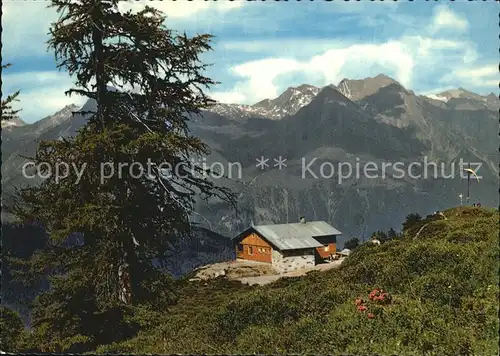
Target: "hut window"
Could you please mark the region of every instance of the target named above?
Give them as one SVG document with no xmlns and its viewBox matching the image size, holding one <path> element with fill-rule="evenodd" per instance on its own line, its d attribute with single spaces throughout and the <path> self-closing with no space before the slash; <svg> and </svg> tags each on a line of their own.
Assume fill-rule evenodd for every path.
<svg viewBox="0 0 500 356">
<path fill-rule="evenodd" d="M 328 252 L 329 250 L 329 246 L 325 246 L 324 249 L 325 252 Z"/>
<path fill-rule="evenodd" d="M 253 255 L 253 247 L 249 246 L 248 249 L 248 253 L 249 255 Z"/>
</svg>

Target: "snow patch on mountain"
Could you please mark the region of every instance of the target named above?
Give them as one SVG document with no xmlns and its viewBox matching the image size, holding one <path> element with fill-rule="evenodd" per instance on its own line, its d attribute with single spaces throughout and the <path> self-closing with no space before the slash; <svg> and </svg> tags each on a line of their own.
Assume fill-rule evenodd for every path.
<svg viewBox="0 0 500 356">
<path fill-rule="evenodd" d="M 446 98 L 447 101 L 453 98 L 458 99 L 460 98 L 469 99 L 485 102 L 487 101 L 486 97 L 473 93 L 462 88 L 457 88 L 459 89 L 454 89 L 442 92 L 442 93 L 437 94 L 438 97 Z"/>
<path fill-rule="evenodd" d="M 65 106 L 65 107 L 48 118 L 46 119 L 49 121 L 53 124 L 58 124 L 66 120 L 71 117 L 73 113 L 79 111 L 80 107 L 74 104 L 72 104 Z"/>
<path fill-rule="evenodd" d="M 255 108 L 249 105 L 231 104 L 221 103 L 217 103 L 208 109 L 210 112 L 226 117 L 233 119 L 247 119 L 252 117 L 255 118 L 266 118 L 266 112 L 257 108 Z"/>
<path fill-rule="evenodd" d="M 342 93 L 346 98 L 351 99 L 352 99 L 352 93 L 350 88 L 346 80 L 344 80 L 340 82 L 338 88 L 341 94 Z"/>
<path fill-rule="evenodd" d="M 70 119 L 73 113 L 79 111 L 80 107 L 74 104 L 70 104 L 65 107 L 54 114 L 43 119 L 34 124 L 36 132 L 41 132 L 51 127 L 55 127 Z"/>
<path fill-rule="evenodd" d="M 18 119 L 11 119 L 9 120 L 1 120 L 1 125 L 2 129 L 12 128 L 24 126 L 25 124 L 22 120 Z"/>
<path fill-rule="evenodd" d="M 234 119 L 239 118 L 265 118 L 277 120 L 293 115 L 299 111 L 303 107 L 307 105 L 314 99 L 321 89 L 311 85 L 303 85 L 296 87 L 291 87 L 275 99 L 266 99 L 253 105 L 243 105 L 218 103 L 209 109 L 211 112 Z"/>
<path fill-rule="evenodd" d="M 444 97 L 439 95 L 433 94 L 429 94 L 431 95 L 426 95 L 426 97 L 432 99 L 441 101 L 446 102 L 449 100 L 447 97 Z"/>
<path fill-rule="evenodd" d="M 352 101 L 357 101 L 362 99 L 375 93 L 382 88 L 394 84 L 400 85 L 397 81 L 383 74 L 380 74 L 374 77 L 369 77 L 362 79 L 349 79 L 345 78 L 341 80 L 337 87 L 337 90 L 344 95 L 344 96 Z"/>
</svg>

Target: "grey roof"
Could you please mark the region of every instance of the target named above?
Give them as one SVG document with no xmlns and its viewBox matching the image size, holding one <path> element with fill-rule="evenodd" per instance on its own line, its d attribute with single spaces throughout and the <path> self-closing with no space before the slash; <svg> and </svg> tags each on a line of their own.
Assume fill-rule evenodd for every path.
<svg viewBox="0 0 500 356">
<path fill-rule="evenodd" d="M 322 247 L 323 245 L 313 238 L 316 237 L 335 235 L 341 235 L 341 232 L 331 226 L 323 221 L 310 221 L 312 222 L 300 223 L 264 225 L 256 225 L 251 227 L 262 236 L 270 243 L 281 250 L 288 250 L 310 248 Z"/>
<path fill-rule="evenodd" d="M 346 248 L 344 249 L 343 250 L 339 252 L 339 254 L 348 255 L 350 254 L 351 250 Z"/>
</svg>

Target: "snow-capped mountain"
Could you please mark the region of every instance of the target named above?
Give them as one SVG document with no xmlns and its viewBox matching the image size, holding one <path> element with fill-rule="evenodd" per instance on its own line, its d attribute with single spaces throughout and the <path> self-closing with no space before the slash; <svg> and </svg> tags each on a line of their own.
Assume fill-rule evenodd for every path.
<svg viewBox="0 0 500 356">
<path fill-rule="evenodd" d="M 290 87 L 279 96 L 273 99 L 265 99 L 253 105 L 242 105 L 236 104 L 218 103 L 208 110 L 219 115 L 233 119 L 264 118 L 277 120 L 294 115 L 303 107 L 309 104 L 318 94 L 323 88 L 304 84 L 296 87 Z M 338 86 L 331 84 L 327 86 L 338 91 L 352 101 L 357 101 L 375 93 L 381 88 L 393 84 L 400 84 L 391 78 L 380 73 L 379 76 L 356 80 L 343 79 Z"/>
<path fill-rule="evenodd" d="M 247 119 L 252 117 L 261 118 L 265 118 L 266 114 L 264 111 L 249 105 L 231 104 L 223 103 L 217 103 L 207 110 L 216 114 L 233 119 Z"/>
<path fill-rule="evenodd" d="M 284 117 L 293 115 L 298 112 L 298 110 L 307 105 L 312 101 L 321 90 L 320 88 L 310 85 L 305 84 L 297 87 L 290 87 L 278 97 L 272 100 L 266 99 L 253 105 L 253 108 L 257 108 L 265 112 L 267 117 L 274 119 L 280 119 Z"/>
<path fill-rule="evenodd" d="M 220 115 L 234 119 L 248 118 L 252 117 L 257 118 L 265 118 L 277 120 L 281 119 L 285 117 L 294 115 L 301 108 L 309 104 L 322 89 L 311 85 L 305 84 L 297 87 L 290 87 L 278 97 L 274 99 L 265 99 L 253 105 L 243 105 L 219 103 L 213 106 L 209 111 L 213 112 Z"/>
<path fill-rule="evenodd" d="M 61 124 L 71 118 L 73 112 L 77 111 L 81 108 L 74 104 L 71 104 L 64 107 L 58 111 L 54 114 L 43 119 L 35 123 L 36 127 L 36 131 L 41 132 L 49 128 L 54 127 Z"/>
<path fill-rule="evenodd" d="M 427 98 L 439 101 L 446 104 L 446 106 L 466 110 L 496 110 L 500 108 L 500 101 L 499 97 L 492 93 L 488 95 L 481 95 L 474 93 L 462 88 L 448 90 L 437 94 L 431 94 L 426 96 Z"/>
<path fill-rule="evenodd" d="M 24 126 L 26 123 L 20 119 L 18 118 L 13 118 L 15 119 L 7 120 L 3 120 L 1 121 L 1 125 L 2 129 L 7 129 L 11 128 Z"/>
<path fill-rule="evenodd" d="M 457 88 L 459 89 L 453 89 L 445 91 L 444 92 L 433 95 L 429 95 L 430 98 L 447 102 L 451 99 L 454 98 L 458 99 L 459 98 L 471 99 L 481 101 L 486 101 L 486 97 L 484 97 L 466 90 L 462 88 Z"/>
<path fill-rule="evenodd" d="M 426 96 L 429 98 L 442 101 L 447 102 L 451 99 L 467 99 L 485 102 L 486 103 L 497 101 L 500 99 L 496 96 L 493 92 L 486 96 L 479 95 L 462 88 L 453 89 L 442 92 L 437 94 L 431 94 Z"/>
<path fill-rule="evenodd" d="M 394 227 L 411 212 L 435 211 L 457 204 L 457 194 L 465 192 L 462 179 L 391 179 L 390 174 L 385 178 L 369 179 L 361 174 L 360 179 L 353 177 L 340 182 L 334 177 L 323 179 L 322 162 L 348 162 L 353 166 L 361 162 L 361 168 L 368 161 L 384 166 L 384 162 L 422 162 L 423 157 L 436 157 L 442 162 L 455 162 L 462 158 L 466 161 L 483 163 L 480 174 L 483 178 L 472 190 L 473 197 L 486 206 L 498 206 L 497 198 L 490 193 L 498 186 L 497 140 L 498 124 L 498 112 L 489 106 L 487 110 L 461 109 L 465 104 L 486 103 L 471 99 L 453 98 L 446 102 L 428 99 L 405 89 L 395 81 L 379 76 L 361 81 L 345 80 L 338 86 L 331 85 L 322 88 L 303 86 L 288 89 L 275 99 L 265 100 L 253 105 L 237 105 L 219 104 L 190 123 L 191 132 L 210 147 L 211 155 L 207 157 L 207 165 L 216 162 L 226 167 L 229 163 L 238 162 L 242 168 L 242 178 L 215 182 L 226 187 L 238 195 L 238 214 L 230 206 L 218 203 L 217 207 L 198 200 L 195 211 L 208 220 L 210 229 L 222 235 L 233 236 L 255 222 L 259 224 L 285 222 L 291 216 L 309 216 L 313 219 L 329 221 L 348 236 L 365 236 L 372 231 Z M 23 158 L 33 156 L 40 141 L 72 136 L 87 120 L 81 115 L 70 115 L 78 108 L 70 106 L 43 120 L 2 132 L 2 185 L 4 204 L 12 203 L 14 188 L 39 182 L 25 179 L 22 174 Z M 201 254 L 174 259 L 172 268 L 181 271 L 220 255 Z M 287 169 L 281 170 L 272 167 L 262 170 L 255 166 L 255 159 L 263 156 L 272 160 L 281 156 L 286 158 Z M 312 165 L 310 169 L 321 177 L 303 174 L 303 158 L 309 163 L 318 158 L 317 165 Z M 89 102 L 80 110 L 95 111 L 95 102 Z M 245 117 L 262 117 L 257 120 L 245 120 Z M 8 217 L 4 208 L 1 213 L 5 221 Z M 205 221 L 197 221 L 205 227 Z"/>
<path fill-rule="evenodd" d="M 266 99 L 252 105 L 218 103 L 211 107 L 208 111 L 227 118 L 238 120 L 253 118 L 260 118 L 278 120 L 294 115 L 303 107 L 308 106 L 323 88 L 305 84 L 297 87 L 290 87 L 278 97 L 273 99 Z M 402 94 L 414 95 L 413 91 L 408 91 L 397 81 L 383 74 L 362 79 L 344 79 L 336 86 L 332 84 L 327 86 L 336 90 L 352 102 L 361 102 L 383 89 L 391 86 L 400 87 Z M 500 99 L 492 93 L 487 96 L 483 96 L 460 88 L 436 94 L 424 96 L 425 98 L 437 100 L 450 107 L 465 110 L 496 109 L 500 108 Z"/>
</svg>

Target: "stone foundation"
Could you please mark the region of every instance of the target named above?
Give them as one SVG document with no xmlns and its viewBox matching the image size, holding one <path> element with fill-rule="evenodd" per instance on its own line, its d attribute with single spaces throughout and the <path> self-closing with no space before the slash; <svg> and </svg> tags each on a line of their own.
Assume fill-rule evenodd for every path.
<svg viewBox="0 0 500 356">
<path fill-rule="evenodd" d="M 286 250 L 284 254 L 279 251 L 273 250 L 272 259 L 272 263 L 274 268 L 280 273 L 284 273 L 291 272 L 295 270 L 307 268 L 311 268 L 315 266 L 315 260 L 314 249 L 309 250 L 287 251 Z"/>
</svg>

